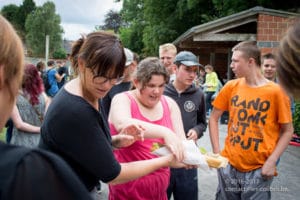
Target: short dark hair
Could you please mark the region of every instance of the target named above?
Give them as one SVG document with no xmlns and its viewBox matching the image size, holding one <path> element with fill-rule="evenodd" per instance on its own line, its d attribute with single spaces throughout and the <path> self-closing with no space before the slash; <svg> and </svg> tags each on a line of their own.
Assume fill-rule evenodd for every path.
<svg viewBox="0 0 300 200">
<path fill-rule="evenodd" d="M 55 62 L 53 60 L 50 60 L 47 62 L 47 66 L 51 66 L 55 65 Z"/>
<path fill-rule="evenodd" d="M 244 57 L 250 59 L 248 58 L 253 58 L 258 66 L 262 65 L 261 64 L 261 60 L 260 58 L 261 54 L 259 49 L 256 44 L 256 41 L 244 41 L 239 43 L 231 49 L 233 50 L 231 51 L 240 51 L 242 52 Z"/>
<path fill-rule="evenodd" d="M 262 56 L 261 58 L 262 62 L 266 59 L 271 59 L 276 60 L 276 56 L 272 53 L 267 53 L 263 55 Z"/>
<path fill-rule="evenodd" d="M 154 57 L 147 57 L 140 62 L 136 70 L 135 71 L 134 77 L 144 86 L 151 80 L 153 74 L 154 75 L 161 75 L 164 77 L 165 83 L 168 83 L 169 81 L 169 75 L 166 69 L 162 64 L 159 59 L 160 58 Z"/>
</svg>

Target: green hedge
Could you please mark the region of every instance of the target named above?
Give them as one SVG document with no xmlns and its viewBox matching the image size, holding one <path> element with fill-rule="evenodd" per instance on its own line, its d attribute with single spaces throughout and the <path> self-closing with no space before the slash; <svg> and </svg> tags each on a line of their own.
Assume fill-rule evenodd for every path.
<svg viewBox="0 0 300 200">
<path fill-rule="evenodd" d="M 294 133 L 296 133 L 299 137 L 300 135 L 300 101 L 296 101 L 295 104 L 295 112 L 293 118 Z"/>
</svg>

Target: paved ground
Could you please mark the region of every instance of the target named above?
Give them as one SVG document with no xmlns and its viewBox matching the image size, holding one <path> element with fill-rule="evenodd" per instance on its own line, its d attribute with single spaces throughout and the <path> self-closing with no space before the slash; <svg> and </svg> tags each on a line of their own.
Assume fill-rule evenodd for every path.
<svg viewBox="0 0 300 200">
<path fill-rule="evenodd" d="M 299 199 L 300 197 L 300 147 L 297 147 L 289 145 L 289 146 L 281 158 L 278 170 L 279 175 L 274 179 L 271 189 L 272 189 L 272 200 L 284 200 L 288 199 L 290 200 Z M 217 185 L 217 179 L 216 170 L 211 170 L 207 171 L 200 169 L 198 170 L 199 184 L 198 183 L 199 191 L 199 199 L 204 200 L 213 200 L 215 193 Z M 206 134 L 199 140 L 198 145 L 202 147 L 206 148 L 206 150 L 211 151 L 211 146 L 209 136 L 207 131 Z M 220 136 L 221 140 L 220 144 L 223 144 L 224 139 L 226 135 L 226 125 L 220 125 Z M 107 184 L 102 184 L 103 191 L 99 198 L 102 200 L 106 200 L 108 195 Z"/>
</svg>

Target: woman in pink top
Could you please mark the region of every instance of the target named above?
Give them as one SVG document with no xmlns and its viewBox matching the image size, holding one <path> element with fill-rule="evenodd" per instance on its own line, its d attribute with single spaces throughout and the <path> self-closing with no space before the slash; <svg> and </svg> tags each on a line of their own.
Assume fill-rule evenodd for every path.
<svg viewBox="0 0 300 200">
<path fill-rule="evenodd" d="M 142 141 L 137 141 L 128 147 L 114 150 L 114 153 L 119 162 L 123 163 L 141 160 L 151 159 L 157 157 L 151 153 L 151 148 L 154 142 L 165 144 L 171 150 L 176 141 L 185 139 L 183 127 L 181 118 L 180 111 L 175 101 L 168 97 L 163 95 L 164 88 L 169 79 L 167 71 L 160 63 L 158 58 L 146 58 L 139 64 L 134 77 L 134 82 L 136 89 L 116 95 L 112 101 L 109 117 L 110 126 L 112 135 L 116 134 L 128 123 L 135 123 L 144 127 L 147 138 Z M 168 168 L 161 168 L 148 175 L 133 181 L 124 184 L 109 186 L 109 200 L 122 200 L 133 199 L 144 200 L 148 199 L 163 200 L 167 200 L 167 196 L 166 192 L 169 182 L 170 173 Z"/>
</svg>

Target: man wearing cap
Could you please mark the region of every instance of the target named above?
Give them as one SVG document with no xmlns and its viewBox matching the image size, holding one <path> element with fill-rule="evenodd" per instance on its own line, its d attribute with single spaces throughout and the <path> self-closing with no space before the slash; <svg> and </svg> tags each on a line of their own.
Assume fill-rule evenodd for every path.
<svg viewBox="0 0 300 200">
<path fill-rule="evenodd" d="M 124 50 L 126 57 L 125 69 L 123 75 L 123 80 L 120 84 L 113 86 L 109 92 L 107 94 L 101 101 L 102 110 L 103 110 L 107 118 L 110 110 L 111 101 L 114 96 L 119 93 L 130 90 L 132 87 L 132 74 L 135 70 L 137 66 L 137 62 L 134 61 L 134 55 L 132 51 L 127 48 L 124 48 Z"/>
<path fill-rule="evenodd" d="M 187 51 L 178 52 L 174 62 L 177 68 L 176 71 L 176 77 L 174 81 L 168 84 L 165 88 L 164 94 L 174 99 L 177 103 L 181 111 L 184 128 L 187 139 L 196 141 L 202 136 L 205 131 L 207 126 L 206 122 L 205 105 L 205 101 L 204 94 L 201 89 L 197 88 L 193 83 L 195 78 L 196 78 L 198 69 L 203 66 L 198 61 L 197 57 L 191 52 Z M 184 200 L 186 199 L 193 200 L 198 200 L 198 186 L 197 169 L 171 169 L 171 173 L 170 184 L 167 192 L 169 200 L 172 194 L 175 200 Z"/>
</svg>

